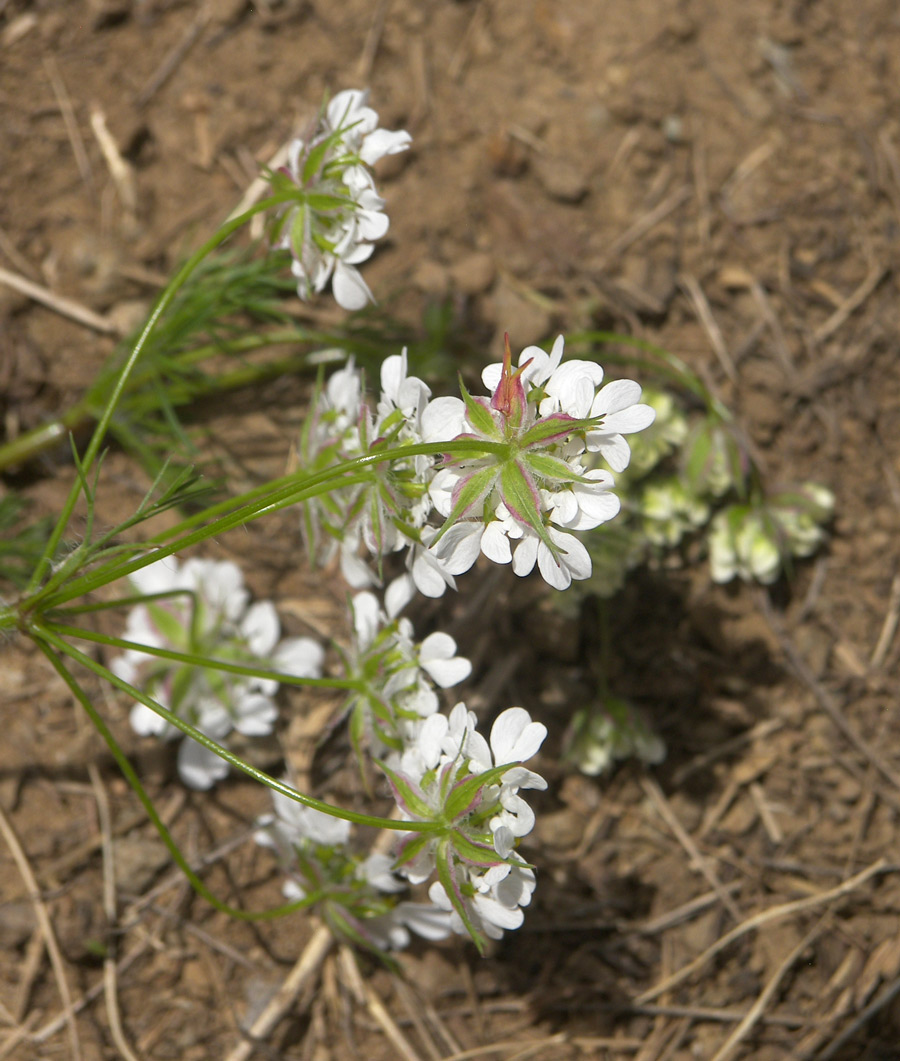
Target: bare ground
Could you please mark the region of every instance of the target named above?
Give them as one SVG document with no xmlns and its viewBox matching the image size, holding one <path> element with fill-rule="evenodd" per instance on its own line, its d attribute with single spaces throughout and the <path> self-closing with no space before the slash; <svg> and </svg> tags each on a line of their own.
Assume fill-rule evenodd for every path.
<svg viewBox="0 0 900 1061">
<path fill-rule="evenodd" d="M 150 303 L 157 279 L 227 215 L 263 163 L 312 115 L 326 91 L 367 84 L 386 125 L 410 129 L 415 149 L 381 173 L 393 228 L 365 273 L 373 289 L 410 321 L 449 298 L 456 331 L 481 340 L 484 361 L 496 359 L 505 329 L 517 347 L 562 332 L 597 326 L 648 338 L 690 363 L 737 413 L 772 483 L 819 479 L 836 492 L 837 514 L 830 548 L 775 591 L 713 586 L 703 565 L 637 577 L 615 601 L 616 686 L 646 708 L 670 746 L 666 764 L 651 771 L 628 765 L 600 782 L 573 775 L 557 761 L 562 732 L 586 683 L 597 637 L 590 624 L 552 611 L 536 586 L 493 575 L 480 595 L 465 586 L 440 619 L 477 665 L 466 699 L 486 713 L 521 702 L 552 728 L 541 767 L 552 781 L 528 855 L 540 868 L 538 893 L 524 925 L 482 960 L 462 940 L 404 955 L 405 979 L 331 953 L 267 1035 L 256 1056 L 295 1058 L 482 1057 L 892 1061 L 900 1056 L 898 615 L 900 611 L 900 383 L 896 265 L 900 200 L 900 17 L 892 0 L 823 3 L 530 0 L 179 2 L 172 0 L 0 1 L 0 265 L 125 327 Z M 43 658 L 18 641 L 3 647 L 0 683 L 5 740 L 0 745 L 0 1057 L 75 1057 L 63 1012 L 68 994 L 83 1058 L 121 1057 L 123 1040 L 139 1058 L 227 1058 L 316 932 L 303 918 L 260 927 L 229 921 L 191 894 L 85 720 Z M 243 838 L 265 795 L 236 778 L 206 798 L 180 791 L 168 756 L 129 738 L 125 704 L 109 699 L 102 708 L 138 763 L 176 836 L 216 893 L 253 909 L 276 903 L 280 890 L 267 859 Z M 113 341 L 0 285 L 0 400 L 10 438 L 74 401 Z M 297 564 L 292 528 L 285 522 L 247 577 L 259 594 L 276 593 L 283 610 L 324 635 L 341 631 L 341 596 Z M 223 412 L 221 431 L 250 452 L 287 450 L 302 409 L 246 402 Z M 64 448 L 15 480 L 48 512 L 65 496 L 72 473 Z M 93 128 L 101 116 L 136 177 L 134 205 L 111 177 Z M 314 775 L 325 795 L 353 799 L 353 778 L 326 747 Z M 317 701 L 298 698 L 284 742 L 301 757 Z M 125 510 L 142 477 L 120 454 L 109 466 Z M 104 871 L 118 882 L 104 906 Z M 104 996 L 102 953 L 113 954 Z"/>
</svg>

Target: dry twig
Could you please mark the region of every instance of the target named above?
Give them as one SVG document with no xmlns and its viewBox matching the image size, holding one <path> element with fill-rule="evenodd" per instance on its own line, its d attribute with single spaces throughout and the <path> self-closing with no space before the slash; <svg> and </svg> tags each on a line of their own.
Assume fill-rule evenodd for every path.
<svg viewBox="0 0 900 1061">
<path fill-rule="evenodd" d="M 110 933 L 116 923 L 116 906 L 115 873 L 112 828 L 108 797 L 95 764 L 89 763 L 88 771 L 97 806 L 102 842 L 102 855 L 103 907 Z M 118 1001 L 117 965 L 114 954 L 111 950 L 104 959 L 104 992 L 111 1035 L 116 1046 L 124 1061 L 137 1061 L 124 1035 Z"/>
<path fill-rule="evenodd" d="M 351 991 L 360 1003 L 365 1004 L 373 1018 L 393 1045 L 399 1056 L 409 1061 L 422 1061 L 375 992 L 362 980 L 353 951 L 344 944 L 339 953 L 341 970 Z"/>
<path fill-rule="evenodd" d="M 47 56 L 42 60 L 62 116 L 81 178 L 89 189 L 93 190 L 94 182 L 91 166 L 77 122 L 73 106 L 55 59 L 51 56 Z"/>
<path fill-rule="evenodd" d="M 642 787 L 689 856 L 693 865 L 699 870 L 715 892 L 724 906 L 735 920 L 740 920 L 741 913 L 734 901 L 692 839 L 678 820 L 664 794 L 654 779 L 645 776 L 640 779 Z"/>
<path fill-rule="evenodd" d="M 319 925 L 283 983 L 267 1006 L 246 1032 L 246 1038 L 228 1054 L 226 1061 L 247 1061 L 261 1040 L 267 1037 L 289 1010 L 308 981 L 320 968 L 333 943 L 333 935 L 326 925 Z"/>
<path fill-rule="evenodd" d="M 769 908 L 752 916 L 721 937 L 697 957 L 649 990 L 639 995 L 635 1001 L 639 1004 L 651 1001 L 685 980 L 733 942 L 747 933 L 768 923 L 833 901 L 854 891 L 874 876 L 891 871 L 891 867 L 883 858 L 833 889 L 819 894 Z"/>
<path fill-rule="evenodd" d="M 0 268 L 0 284 L 4 284 L 65 317 L 103 334 L 118 335 L 118 328 L 112 322 L 70 299 L 55 294 L 50 290 L 6 269 Z"/>
<path fill-rule="evenodd" d="M 715 1054 L 712 1061 L 727 1061 L 761 1018 L 766 1008 L 779 986 L 784 976 L 806 949 L 823 932 L 823 923 L 820 922 L 794 947 L 777 968 L 766 984 L 763 990 L 746 1015 Z"/>
<path fill-rule="evenodd" d="M 79 1061 L 82 1055 L 70 992 L 60 951 L 49 915 L 26 855 L 4 811 L 0 807 L 0 832 L 8 846 L 33 904 L 37 920 L 43 934 L 59 992 L 65 1011 L 65 1022 L 67 1026 L 73 1061 Z"/>
</svg>

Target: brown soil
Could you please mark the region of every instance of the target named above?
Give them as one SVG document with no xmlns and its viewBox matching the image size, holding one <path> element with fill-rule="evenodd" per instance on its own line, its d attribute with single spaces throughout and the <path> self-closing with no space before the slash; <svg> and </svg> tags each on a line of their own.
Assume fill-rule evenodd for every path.
<svg viewBox="0 0 900 1061">
<path fill-rule="evenodd" d="M 410 129 L 415 148 L 380 174 L 393 226 L 365 276 L 409 321 L 448 298 L 458 333 L 483 339 L 483 360 L 497 359 L 504 329 L 517 347 L 562 332 L 597 326 L 646 337 L 689 362 L 737 413 L 772 483 L 818 479 L 837 494 L 831 547 L 774 592 L 712 585 L 704 566 L 636 578 L 616 601 L 616 687 L 642 704 L 670 746 L 665 765 L 645 771 L 631 763 L 600 782 L 570 774 L 555 758 L 597 642 L 590 627 L 558 615 L 530 582 L 513 586 L 507 572 L 445 604 L 442 621 L 477 665 L 466 699 L 486 712 L 522 702 L 552 728 L 541 766 L 552 782 L 527 854 L 539 866 L 539 888 L 524 925 L 481 960 L 466 942 L 416 947 L 402 958 L 405 982 L 361 959 L 362 987 L 345 961 L 333 956 L 254 1056 L 295 1058 L 482 1057 L 892 1061 L 900 1056 L 900 939 L 898 641 L 893 635 L 900 604 L 900 392 L 897 258 L 900 206 L 900 16 L 893 0 L 846 2 L 667 0 L 379 0 L 227 0 L 207 5 L 176 0 L 0 0 L 0 265 L 127 325 L 155 295 L 154 279 L 214 230 L 273 152 L 314 112 L 326 91 L 367 84 L 385 125 Z M 87 722 L 43 657 L 18 640 L 3 647 L 0 806 L 17 834 L 43 904 L 35 907 L 8 838 L 0 846 L 0 1057 L 75 1057 L 62 1013 L 61 984 L 81 1006 L 75 1022 L 84 1059 L 119 1057 L 100 953 L 115 954 L 121 1033 L 138 1058 L 223 1059 L 287 974 L 314 929 L 302 917 L 260 927 L 229 921 L 190 892 Z M 168 755 L 130 737 L 124 702 L 98 699 L 177 836 L 216 894 L 254 909 L 276 903 L 280 888 L 265 854 L 239 840 L 267 797 L 236 778 L 206 798 L 180 790 Z M 113 342 L 0 285 L 0 396 L 8 438 L 66 407 L 79 395 Z M 289 564 L 297 545 L 287 520 L 247 578 L 324 635 L 341 630 L 341 593 Z M 299 411 L 256 404 L 224 412 L 221 429 L 248 451 L 287 452 Z M 63 449 L 17 480 L 46 512 L 59 505 L 73 474 Z M 134 211 L 116 190 L 90 125 L 98 112 L 137 178 Z M 104 915 L 100 802 L 106 795 L 112 819 L 117 918 Z M 135 503 L 141 474 L 115 453 L 106 472 L 121 495 L 104 516 Z M 327 747 L 315 766 L 322 792 L 340 799 L 352 782 Z M 47 911 L 62 963 L 51 964 L 38 909 Z M 410 1054 L 385 1035 L 389 1020 L 408 1038 Z M 319 701 L 294 700 L 301 721 Z M 471 619 L 476 592 L 484 626 Z"/>
</svg>

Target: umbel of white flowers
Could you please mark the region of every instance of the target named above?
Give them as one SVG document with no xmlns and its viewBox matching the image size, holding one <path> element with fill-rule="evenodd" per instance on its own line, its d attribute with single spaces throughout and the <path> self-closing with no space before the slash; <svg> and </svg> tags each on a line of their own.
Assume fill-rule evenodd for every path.
<svg viewBox="0 0 900 1061">
<path fill-rule="evenodd" d="M 280 625 L 274 605 L 268 600 L 251 603 L 240 569 L 232 562 L 192 558 L 180 566 L 176 558 L 170 556 L 135 572 L 129 577 L 137 592 L 157 598 L 137 605 L 128 616 L 125 638 L 152 648 L 163 648 L 214 660 L 272 670 L 300 677 L 320 677 L 324 657 L 323 647 L 308 637 L 280 639 Z M 234 729 L 246 736 L 265 736 L 272 731 L 278 714 L 274 699 L 278 681 L 229 673 L 210 667 L 171 661 L 132 648 L 111 662 L 110 670 L 218 743 Z M 183 739 L 178 752 L 178 774 L 192 788 L 207 789 L 228 773 L 228 763 L 192 739 Z M 132 709 L 129 721 L 139 735 L 153 735 L 169 740 L 178 738 L 182 732 L 139 701 Z"/>
<path fill-rule="evenodd" d="M 504 362 L 488 366 L 481 376 L 490 396 L 434 397 L 424 381 L 409 375 L 406 352 L 386 359 L 381 368 L 381 397 L 373 411 L 365 399 L 363 378 L 351 360 L 331 377 L 317 400 L 300 447 L 301 463 L 315 473 L 338 461 L 426 442 L 483 441 L 486 450 L 460 456 L 448 452 L 442 460 L 416 455 L 372 467 L 366 480 L 305 503 L 303 525 L 308 548 L 323 563 L 338 550 L 344 576 L 355 588 L 377 584 L 380 578 L 360 553 L 376 558 L 405 549 L 407 570 L 386 589 L 385 606 L 395 616 L 416 592 L 437 598 L 483 554 L 497 563 L 510 563 L 516 575 L 526 575 L 537 566 L 543 578 L 558 590 L 591 575 L 591 559 L 576 534 L 609 520 L 620 510 L 612 474 L 597 464 L 602 461 L 615 473 L 627 467 L 631 452 L 625 436 L 651 425 L 655 410 L 640 401 L 641 387 L 631 379 L 603 383 L 603 369 L 592 360 L 563 361 L 564 340 L 560 335 L 549 354 L 537 347 L 525 348 L 514 371 L 508 341 Z"/>
<path fill-rule="evenodd" d="M 370 169 L 381 157 L 407 150 L 412 140 L 408 132 L 379 129 L 377 113 L 367 105 L 368 93 L 358 90 L 345 90 L 332 97 L 313 132 L 308 137 L 295 139 L 290 145 L 287 166 L 270 176 L 275 191 L 292 191 L 291 199 L 272 225 L 275 245 L 290 251 L 300 299 L 308 300 L 313 293 L 321 293 L 330 281 L 335 299 L 345 309 L 358 310 L 374 299 L 357 266 L 368 259 L 374 250 L 373 242 L 386 234 L 389 224 L 382 198 L 378 195 Z"/>
</svg>

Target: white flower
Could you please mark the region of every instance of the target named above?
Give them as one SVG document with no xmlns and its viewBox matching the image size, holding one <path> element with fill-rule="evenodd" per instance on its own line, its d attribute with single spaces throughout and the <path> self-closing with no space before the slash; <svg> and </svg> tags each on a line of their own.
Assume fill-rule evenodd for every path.
<svg viewBox="0 0 900 1061">
<path fill-rule="evenodd" d="M 767 526 L 761 513 L 742 506 L 732 506 L 717 514 L 712 521 L 708 538 L 711 573 L 714 581 L 724 583 L 737 576 L 746 581 L 755 579 L 763 584 L 771 584 L 777 579 L 781 565 L 781 556 L 771 522 Z"/>
<path fill-rule="evenodd" d="M 504 932 L 520 927 L 524 919 L 522 907 L 529 905 L 535 886 L 534 872 L 523 866 L 505 864 L 490 869 L 482 875 L 471 873 L 470 878 L 475 890 L 472 896 L 463 899 L 467 914 L 475 929 L 492 939 L 501 939 Z M 429 897 L 438 908 L 448 912 L 452 930 L 458 934 L 466 935 L 468 931 L 459 914 L 454 908 L 441 882 L 435 881 L 429 889 Z"/>
<path fill-rule="evenodd" d="M 180 567 L 173 556 L 138 570 L 130 580 L 144 595 L 170 594 L 135 607 L 128 616 L 125 638 L 151 648 L 165 648 L 213 661 L 241 664 L 300 677 L 319 677 L 324 659 L 324 649 L 309 637 L 280 640 L 280 624 L 272 602 L 258 602 L 248 607 L 249 597 L 239 568 L 233 563 L 191 558 Z M 273 699 L 278 687 L 278 679 L 245 676 L 207 667 L 162 659 L 132 648 L 110 662 L 112 673 L 151 696 L 164 707 L 219 744 L 234 729 L 246 736 L 262 736 L 271 732 L 278 713 Z M 178 769 L 183 781 L 194 788 L 208 788 L 227 774 L 228 766 L 219 756 L 189 738 L 178 749 Z M 182 732 L 144 704 L 136 703 L 129 718 L 138 735 L 175 739 Z"/>
<path fill-rule="evenodd" d="M 292 271 L 298 281 L 298 293 L 303 300 L 323 290 L 330 280 L 336 301 L 345 309 L 356 311 L 374 299 L 356 267 L 372 256 L 373 242 L 386 234 L 389 222 L 368 168 L 384 156 L 406 150 L 412 141 L 407 132 L 378 129 L 378 114 L 367 105 L 367 94 L 356 89 L 338 93 L 329 103 L 318 130 L 307 140 L 297 138 L 290 146 L 287 168 L 272 178 L 281 189 L 296 188 L 296 205 L 291 200 L 275 224 L 278 245 L 292 252 Z"/>
<path fill-rule="evenodd" d="M 416 723 L 437 713 L 439 703 L 434 683 L 445 689 L 464 680 L 471 672 L 471 662 L 456 654 L 457 647 L 453 638 L 443 632 L 434 632 L 417 645 L 412 625 L 406 618 L 392 618 L 385 614 L 372 593 L 360 593 L 352 601 L 354 640 L 344 659 L 346 677 L 359 683 L 361 690 L 352 692 L 345 703 L 355 741 L 367 742 L 377 758 L 396 762 L 409 744 L 415 740 Z"/>
<path fill-rule="evenodd" d="M 293 847 L 302 846 L 305 841 L 328 846 L 340 846 L 348 843 L 350 832 L 350 823 L 298 802 L 272 789 L 274 813 L 260 818 L 257 822 L 258 829 L 254 836 L 257 843 L 274 849 L 285 859 L 293 860 Z"/>
</svg>

